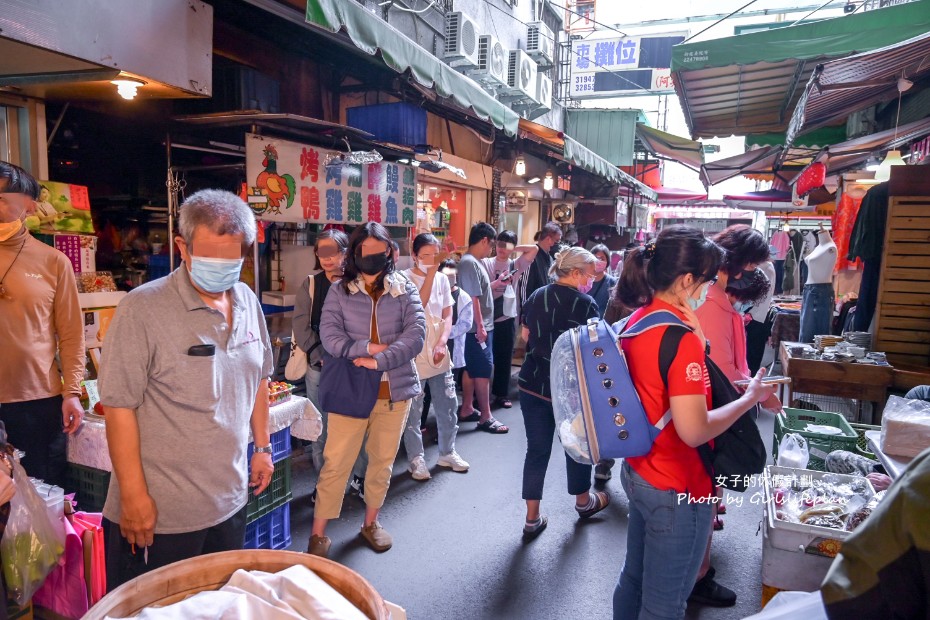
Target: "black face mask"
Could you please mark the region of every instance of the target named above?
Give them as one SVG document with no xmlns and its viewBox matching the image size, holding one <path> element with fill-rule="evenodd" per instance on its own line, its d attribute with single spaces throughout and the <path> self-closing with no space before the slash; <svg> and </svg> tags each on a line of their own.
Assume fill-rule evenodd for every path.
<svg viewBox="0 0 930 620">
<path fill-rule="evenodd" d="M 385 270 L 390 260 L 387 254 L 382 253 L 365 256 L 355 256 L 355 262 L 357 267 L 361 273 L 372 276 L 380 273 Z"/>
</svg>

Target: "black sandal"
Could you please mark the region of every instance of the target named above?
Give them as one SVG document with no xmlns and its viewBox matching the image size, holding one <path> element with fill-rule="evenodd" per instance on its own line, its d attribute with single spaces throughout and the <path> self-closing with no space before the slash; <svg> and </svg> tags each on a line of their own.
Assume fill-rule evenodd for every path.
<svg viewBox="0 0 930 620">
<path fill-rule="evenodd" d="M 498 408 L 508 409 L 512 408 L 513 404 L 509 399 L 503 398 L 497 398 L 493 404 L 493 408 L 497 409 Z"/>
<path fill-rule="evenodd" d="M 509 427 L 502 424 L 497 420 L 491 416 L 487 421 L 478 423 L 477 428 L 479 430 L 493 434 L 505 434 L 509 432 Z"/>
<path fill-rule="evenodd" d="M 536 538 L 546 529 L 548 521 L 546 516 L 540 516 L 538 523 L 532 526 L 525 524 L 523 530 L 523 540 L 527 542 L 534 540 Z"/>
<path fill-rule="evenodd" d="M 580 519 L 587 519 L 601 511 L 609 505 L 610 501 L 609 495 L 605 492 L 599 491 L 590 494 L 594 497 L 594 506 L 586 509 L 579 509 L 576 504 L 576 509 Z"/>
<path fill-rule="evenodd" d="M 480 419 L 480 412 L 476 410 L 473 410 L 472 413 L 464 417 L 459 417 L 458 420 L 460 422 L 478 422 Z"/>
</svg>

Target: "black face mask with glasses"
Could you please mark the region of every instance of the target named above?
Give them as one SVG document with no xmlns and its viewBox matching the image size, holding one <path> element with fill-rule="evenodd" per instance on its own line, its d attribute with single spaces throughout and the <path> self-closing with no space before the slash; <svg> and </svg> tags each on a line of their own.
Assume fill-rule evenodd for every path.
<svg viewBox="0 0 930 620">
<path fill-rule="evenodd" d="M 377 275 L 384 271 L 388 265 L 390 260 L 387 254 L 380 253 L 366 256 L 355 256 L 355 262 L 357 267 L 361 273 L 371 276 Z"/>
</svg>

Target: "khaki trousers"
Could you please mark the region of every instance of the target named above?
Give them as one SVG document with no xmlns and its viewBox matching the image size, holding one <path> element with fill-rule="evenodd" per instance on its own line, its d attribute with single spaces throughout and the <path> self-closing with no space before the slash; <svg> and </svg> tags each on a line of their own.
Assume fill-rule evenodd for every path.
<svg viewBox="0 0 930 620">
<path fill-rule="evenodd" d="M 378 399 L 368 419 L 360 419 L 329 412 L 327 439 L 323 454 L 324 463 L 317 485 L 317 500 L 314 512 L 315 518 L 334 519 L 340 516 L 346 485 L 353 466 L 367 436 L 366 449 L 368 464 L 365 476 L 364 496 L 366 505 L 371 508 L 382 508 L 390 482 L 394 464 L 410 408 L 410 400 L 393 403 L 385 399 Z"/>
</svg>

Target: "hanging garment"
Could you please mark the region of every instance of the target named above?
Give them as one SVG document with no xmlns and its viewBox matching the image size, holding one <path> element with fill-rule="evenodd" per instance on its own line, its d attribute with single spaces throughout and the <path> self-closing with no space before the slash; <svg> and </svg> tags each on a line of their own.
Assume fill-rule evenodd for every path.
<svg viewBox="0 0 930 620">
<path fill-rule="evenodd" d="M 797 284 L 798 277 L 797 274 L 798 262 L 796 258 L 796 254 L 793 246 L 789 247 L 784 266 L 784 272 L 782 284 L 783 293 L 789 295 L 796 295 L 798 291 Z"/>
<path fill-rule="evenodd" d="M 837 272 L 852 268 L 861 270 L 862 264 L 859 260 L 852 261 L 848 259 L 851 237 L 863 198 L 854 198 L 848 194 L 844 194 L 837 204 L 837 208 L 832 220 L 833 232 L 833 237 L 837 246 L 838 254 L 837 264 L 835 268 Z"/>
<path fill-rule="evenodd" d="M 776 260 L 785 260 L 789 244 L 789 238 L 787 233 L 781 230 L 773 233 L 770 243 L 776 250 L 773 259 Z"/>
<path fill-rule="evenodd" d="M 848 259 L 860 258 L 864 261 L 880 260 L 882 255 L 887 218 L 889 195 L 889 183 L 885 182 L 877 185 L 870 189 L 863 198 L 850 240 Z"/>
</svg>

